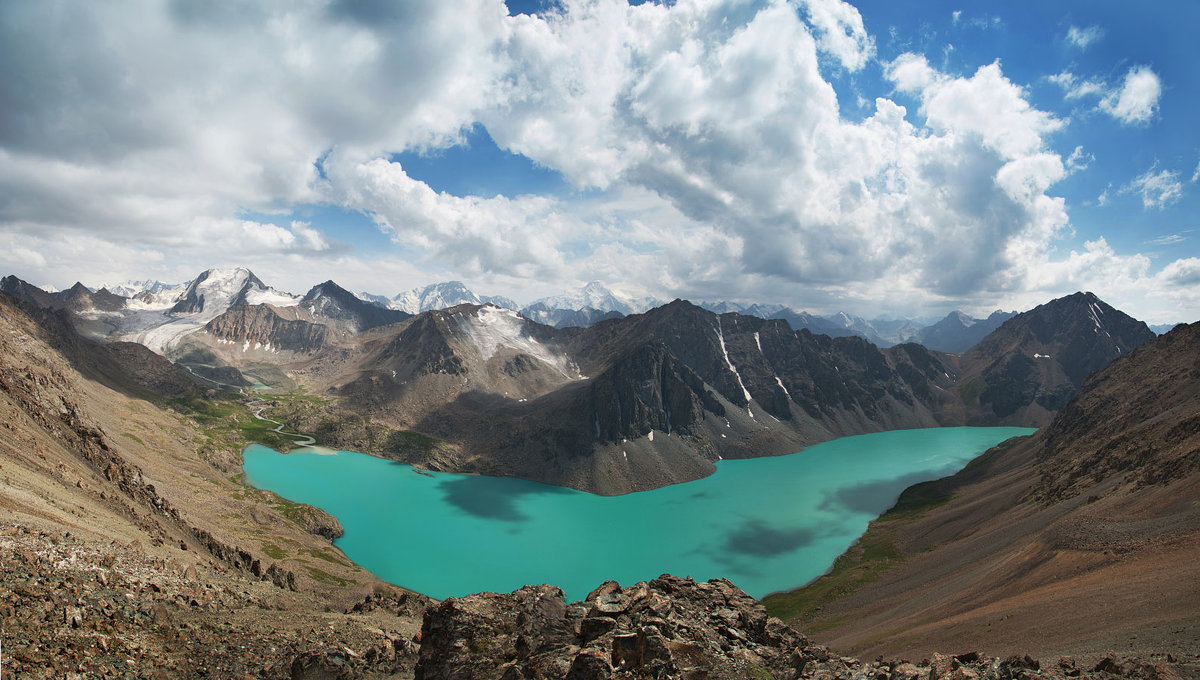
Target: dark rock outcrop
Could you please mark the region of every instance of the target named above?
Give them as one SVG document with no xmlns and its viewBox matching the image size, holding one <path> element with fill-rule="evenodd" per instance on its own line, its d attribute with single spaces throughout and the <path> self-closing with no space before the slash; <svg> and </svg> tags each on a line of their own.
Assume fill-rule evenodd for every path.
<svg viewBox="0 0 1200 680">
<path fill-rule="evenodd" d="M 315 286 L 309 290 L 300 303 L 300 307 L 307 309 L 314 319 L 337 325 L 352 333 L 356 333 L 380 326 L 399 322 L 412 317 L 411 315 L 401 311 L 390 309 L 364 301 L 330 280 Z"/>
<path fill-rule="evenodd" d="M 235 307 L 206 324 L 205 330 L 219 340 L 240 344 L 247 343 L 252 347 L 269 347 L 282 351 L 301 353 L 312 353 L 327 345 L 331 335 L 330 329 L 325 325 L 305 320 L 294 320 L 282 318 L 272 307 L 265 305 Z"/>
</svg>

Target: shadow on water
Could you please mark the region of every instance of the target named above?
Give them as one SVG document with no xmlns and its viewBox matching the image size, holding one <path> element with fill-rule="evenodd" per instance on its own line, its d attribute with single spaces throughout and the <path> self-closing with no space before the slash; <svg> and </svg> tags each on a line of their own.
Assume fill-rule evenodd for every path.
<svg viewBox="0 0 1200 680">
<path fill-rule="evenodd" d="M 879 515 L 891 508 L 902 491 L 911 485 L 943 476 L 940 471 L 926 471 L 909 474 L 898 478 L 866 482 L 837 489 L 828 494 L 820 507 L 826 511 L 847 511 Z"/>
<path fill-rule="evenodd" d="M 450 504 L 469 514 L 480 518 L 516 522 L 523 522 L 531 519 L 518 510 L 520 499 L 526 496 L 544 494 L 565 494 L 576 493 L 569 489 L 511 479 L 503 479 L 481 476 L 463 476 L 439 480 L 439 486 L 444 494 L 444 499 Z"/>
<path fill-rule="evenodd" d="M 788 553 L 813 542 L 817 537 L 815 530 L 803 527 L 785 528 L 775 528 L 758 519 L 744 522 L 727 536 L 725 550 L 734 554 L 745 554 L 763 557 L 771 557 Z"/>
</svg>

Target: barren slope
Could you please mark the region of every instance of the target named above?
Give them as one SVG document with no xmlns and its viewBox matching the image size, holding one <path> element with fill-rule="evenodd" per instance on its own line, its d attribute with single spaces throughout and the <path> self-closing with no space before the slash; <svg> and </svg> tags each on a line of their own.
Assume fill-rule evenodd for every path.
<svg viewBox="0 0 1200 680">
<path fill-rule="evenodd" d="M 167 409 L 153 390 L 173 369 L 160 357 L 135 352 L 132 357 L 68 334 L 70 326 L 41 326 L 0 293 L 0 521 L 5 548 L 0 550 L 0 573 L 7 580 L 0 589 L 6 659 L 22 663 L 20 677 L 61 677 L 67 669 L 100 676 L 102 665 L 123 664 L 125 658 L 153 658 L 181 667 L 226 658 L 225 668 L 285 677 L 293 657 L 323 644 L 292 629 L 326 625 L 328 606 L 340 611 L 377 590 L 408 598 L 350 563 L 325 537 L 305 530 L 330 532 L 335 525 L 319 511 L 287 503 L 240 483 L 238 448 Z M 336 638 L 361 646 L 408 639 L 416 629 L 422 598 L 413 597 L 408 613 L 383 624 L 370 616 L 342 621 Z M 235 643 L 265 627 L 281 631 L 272 650 L 247 661 Z M 212 648 L 189 647 L 164 621 L 191 622 L 194 641 L 203 638 Z M 44 641 L 60 637 L 73 656 L 63 657 Z M 159 606 L 167 613 L 150 621 L 136 614 Z M 126 379 L 109 386 L 99 381 L 119 371 Z M 168 381 L 167 386 L 182 389 L 185 401 L 195 388 Z M 113 561 L 127 560 L 137 567 L 122 568 Z M 114 618 L 126 604 L 135 612 Z M 92 572 L 110 574 L 93 583 Z"/>
<path fill-rule="evenodd" d="M 824 642 L 855 653 L 920 656 L 936 649 L 977 649 L 998 655 L 1064 653 L 1094 656 L 1110 651 L 1118 653 L 1200 655 L 1200 428 L 1200 324 L 1184 326 L 1134 351 L 1088 379 L 1077 398 L 1044 431 L 1013 446 L 995 450 L 957 476 L 909 490 L 896 510 L 873 523 L 864 542 L 893 539 L 903 556 L 902 564 L 893 558 L 878 580 L 798 618 Z"/>
</svg>

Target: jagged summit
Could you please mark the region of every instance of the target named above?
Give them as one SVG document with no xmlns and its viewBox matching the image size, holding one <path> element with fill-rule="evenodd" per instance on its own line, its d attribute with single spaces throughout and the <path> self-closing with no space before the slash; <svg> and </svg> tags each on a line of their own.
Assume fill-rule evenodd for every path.
<svg viewBox="0 0 1200 680">
<path fill-rule="evenodd" d="M 483 304 L 484 300 L 477 295 L 460 281 L 450 281 L 428 285 L 412 289 L 399 294 L 392 298 L 390 307 L 412 314 L 417 314 L 428 311 L 453 307 L 460 304 Z"/>
<path fill-rule="evenodd" d="M 964 352 L 971 348 L 989 333 L 995 330 L 1006 320 L 1014 316 L 1016 312 L 995 311 L 985 319 L 977 319 L 957 310 L 952 312 L 936 323 L 921 329 L 912 339 L 930 349 L 948 352 Z"/>
<path fill-rule="evenodd" d="M 236 305 L 266 302 L 274 304 L 294 304 L 294 298 L 269 288 L 248 269 L 239 267 L 230 269 L 210 269 L 203 272 L 189 284 L 175 304 L 171 307 L 170 312 L 177 314 L 190 314 L 219 309 L 223 310 Z"/>
<path fill-rule="evenodd" d="M 1051 413 L 1063 407 L 1089 374 L 1106 366 L 1112 360 L 1156 337 L 1145 324 L 1110 306 L 1091 293 L 1078 292 L 1043 304 L 1009 318 L 962 356 L 964 402 L 971 407 L 976 406 L 1002 423 L 1013 422 L 1013 418 L 1039 425 L 1049 423 Z"/>
<path fill-rule="evenodd" d="M 346 330 L 355 333 L 379 326 L 398 322 L 410 317 L 408 313 L 398 310 L 382 308 L 375 304 L 363 300 L 330 279 L 311 288 L 299 302 L 299 306 L 309 312 L 315 321 L 340 322 Z"/>
</svg>

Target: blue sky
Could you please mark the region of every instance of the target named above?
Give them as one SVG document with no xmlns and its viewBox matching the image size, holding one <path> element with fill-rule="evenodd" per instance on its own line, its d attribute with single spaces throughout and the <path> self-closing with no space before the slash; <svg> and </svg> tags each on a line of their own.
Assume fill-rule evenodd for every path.
<svg viewBox="0 0 1200 680">
<path fill-rule="evenodd" d="M 692 0 L 632 7 L 619 0 L 408 2 L 338 0 L 228 6 L 176 5 L 151 0 L 119 6 L 17 0 L 0 6 L 0 53 L 11 67 L 0 78 L 0 268 L 41 284 L 59 287 L 149 278 L 180 282 L 209 266 L 248 266 L 274 286 L 298 292 L 325 278 L 382 295 L 449 278 L 523 302 L 597 280 L 627 294 L 782 303 L 816 312 L 899 315 L 1023 308 L 1084 288 L 1152 323 L 1200 318 L 1200 136 L 1194 124 L 1200 85 L 1191 32 L 1200 22 L 1197 3 L 959 2 Z"/>
</svg>

